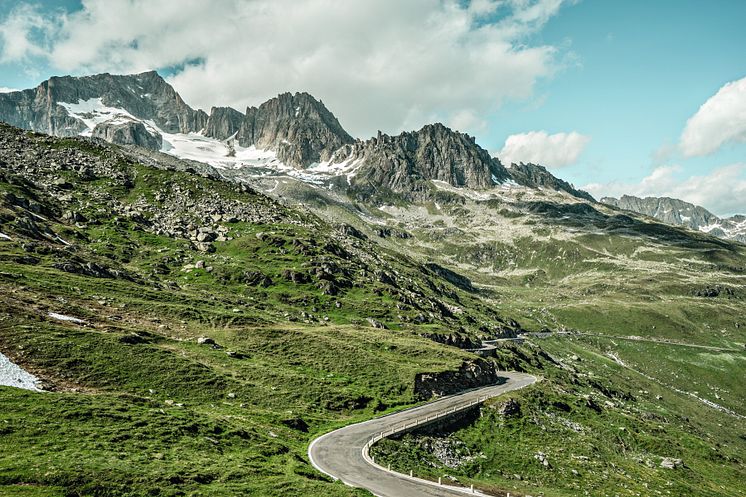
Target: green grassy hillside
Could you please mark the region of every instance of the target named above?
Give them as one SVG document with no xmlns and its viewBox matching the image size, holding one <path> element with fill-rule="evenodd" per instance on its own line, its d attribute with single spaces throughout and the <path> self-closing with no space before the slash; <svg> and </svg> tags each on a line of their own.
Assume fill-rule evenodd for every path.
<svg viewBox="0 0 746 497">
<path fill-rule="evenodd" d="M 8 237 L 0 241 L 0 351 L 45 381 L 46 394 L 0 387 L 3 408 L 0 412 L 0 494 L 27 495 L 349 495 L 357 493 L 316 473 L 305 458 L 306 446 L 313 437 L 334 427 L 414 403 L 415 374 L 456 369 L 473 355 L 422 337 L 473 326 L 478 320 L 501 324 L 495 311 L 404 257 L 388 253 L 306 213 L 278 204 L 246 187 L 183 171 L 162 170 L 142 165 L 117 148 L 81 140 L 61 140 L 1 128 L 0 231 Z M 205 245 L 189 232 L 206 228 Z"/>
</svg>

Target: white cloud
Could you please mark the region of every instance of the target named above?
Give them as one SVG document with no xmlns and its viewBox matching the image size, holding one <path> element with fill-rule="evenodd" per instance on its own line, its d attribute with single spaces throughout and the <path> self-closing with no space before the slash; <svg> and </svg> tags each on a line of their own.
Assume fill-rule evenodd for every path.
<svg viewBox="0 0 746 497">
<path fill-rule="evenodd" d="M 597 198 L 608 196 L 618 197 L 625 194 L 641 197 L 652 196 L 677 198 L 704 207 L 717 215 L 724 216 L 740 213 L 746 215 L 746 163 L 739 163 L 718 168 L 705 175 L 694 175 L 687 177 L 682 174 L 682 167 L 673 165 L 658 167 L 648 176 L 638 183 L 615 182 L 604 184 L 591 184 L 581 187 Z"/>
<path fill-rule="evenodd" d="M 0 25 L 0 48 L 0 63 L 24 61 L 30 57 L 44 55 L 45 51 L 39 38 L 43 41 L 47 33 L 55 32 L 55 25 L 50 19 L 42 16 L 33 6 L 22 4 L 12 10 Z"/>
<path fill-rule="evenodd" d="M 569 133 L 558 133 L 550 135 L 544 131 L 530 131 L 530 132 L 512 135 L 507 138 L 503 147 L 496 155 L 506 165 L 519 162 L 540 164 L 550 167 L 561 167 L 574 164 L 590 140 L 590 137 L 574 131 Z"/>
<path fill-rule="evenodd" d="M 0 93 L 8 93 L 18 91 L 18 90 L 12 88 L 4 87 L 0 87 Z"/>
<path fill-rule="evenodd" d="M 715 95 L 709 98 L 687 122 L 680 140 L 680 148 L 686 157 L 709 155 L 725 144 L 730 143 L 746 142 L 746 78 L 728 83 L 719 89 Z"/>
<path fill-rule="evenodd" d="M 190 0 L 84 0 L 83 10 L 60 18 L 39 41 L 28 32 L 42 27 L 28 15 L 23 21 L 7 18 L 0 29 L 9 29 L 20 42 L 4 46 L 3 57 L 42 56 L 59 71 L 80 74 L 106 71 L 124 73 L 173 66 L 197 60 L 169 79 L 189 104 L 206 109 L 213 105 L 231 105 L 241 110 L 285 91 L 308 91 L 324 101 L 354 135 L 368 137 L 379 128 L 388 132 L 417 128 L 436 119 L 473 133 L 485 125 L 477 116 L 484 116 L 507 99 L 530 98 L 536 80 L 551 76 L 560 64 L 558 48 L 548 45 L 528 45 L 526 36 L 537 31 L 560 10 L 563 0 L 475 0 L 467 4 L 457 0 L 304 0 L 218 0 L 210 2 Z"/>
</svg>

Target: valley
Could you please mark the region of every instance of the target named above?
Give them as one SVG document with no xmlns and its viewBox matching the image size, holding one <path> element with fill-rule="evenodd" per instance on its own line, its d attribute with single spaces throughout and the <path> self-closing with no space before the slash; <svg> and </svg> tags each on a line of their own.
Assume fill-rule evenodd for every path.
<svg viewBox="0 0 746 497">
<path fill-rule="evenodd" d="M 0 494 L 15 496 L 127 495 L 370 495 L 330 478 L 308 455 L 312 442 L 358 422 L 385 427 L 388 419 L 403 419 L 412 407 L 428 412 L 466 389 L 496 389 L 461 423 L 402 431 L 369 446 L 377 464 L 412 477 L 475 489 L 487 495 L 549 496 L 745 495 L 746 405 L 741 380 L 746 372 L 746 245 L 602 203 L 535 164 L 504 165 L 468 136 L 437 123 L 397 135 L 354 140 L 322 103 L 306 93 L 283 94 L 243 113 L 217 106 L 208 113 L 190 108 L 156 72 L 133 75 L 51 79 L 37 89 L 0 95 L 0 153 L 0 354 L 38 379 L 38 391 L 0 386 Z M 531 376 L 541 380 L 512 392 L 492 385 L 504 379 Z M 481 356 L 472 352 L 486 342 L 495 346 Z"/>
</svg>

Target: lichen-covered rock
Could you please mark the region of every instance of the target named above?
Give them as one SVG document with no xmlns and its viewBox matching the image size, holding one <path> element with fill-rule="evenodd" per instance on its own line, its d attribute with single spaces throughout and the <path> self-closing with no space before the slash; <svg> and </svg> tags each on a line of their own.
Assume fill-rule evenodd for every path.
<svg viewBox="0 0 746 497">
<path fill-rule="evenodd" d="M 492 406 L 497 412 L 500 416 L 505 417 L 514 417 L 520 414 L 521 408 L 519 403 L 515 399 L 509 398 Z"/>
<path fill-rule="evenodd" d="M 448 395 L 468 389 L 497 383 L 500 378 L 493 362 L 481 359 L 463 362 L 459 369 L 455 371 L 447 371 L 436 373 L 421 373 L 416 375 L 414 388 L 415 396 L 422 401 L 435 396 Z"/>
</svg>

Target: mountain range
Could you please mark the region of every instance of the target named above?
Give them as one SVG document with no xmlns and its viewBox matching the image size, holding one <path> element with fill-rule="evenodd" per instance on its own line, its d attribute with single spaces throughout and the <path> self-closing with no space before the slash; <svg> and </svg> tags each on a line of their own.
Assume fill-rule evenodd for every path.
<svg viewBox="0 0 746 497">
<path fill-rule="evenodd" d="M 478 191 L 499 187 L 521 186 L 565 192 L 576 198 L 595 203 L 591 195 L 556 177 L 541 165 L 528 163 L 504 165 L 476 143 L 474 138 L 438 123 L 394 136 L 381 133 L 365 141 L 352 137 L 323 103 L 307 93 L 284 93 L 244 112 L 228 107 L 212 107 L 209 113 L 191 108 L 156 71 L 130 75 L 102 74 L 84 77 L 53 77 L 33 89 L 0 94 L 0 119 L 15 126 L 62 137 L 79 135 L 96 137 L 119 145 L 131 145 L 205 163 L 248 181 L 267 175 L 289 176 L 305 182 L 340 189 L 356 198 L 385 202 L 393 197 L 414 199 L 428 197 L 433 181 Z M 600 200 L 605 204 L 653 217 L 663 222 L 702 231 L 717 237 L 746 242 L 746 222 L 742 216 L 721 219 L 702 208 L 676 199 L 652 198 L 640 199 L 626 195 L 619 199 L 607 197 Z"/>
<path fill-rule="evenodd" d="M 450 129 L 440 124 L 426 125 L 421 130 L 390 136 L 379 132 L 377 136 L 364 141 L 352 138 L 323 103 L 307 93 L 284 93 L 256 107 L 248 107 L 243 113 L 229 107 L 213 107 L 209 114 L 189 107 L 178 94 L 156 71 L 132 75 L 103 74 L 85 77 L 53 77 L 33 89 L 0 94 L 0 119 L 12 125 L 61 137 L 79 135 L 98 137 L 119 145 L 136 145 L 155 151 L 162 151 L 182 158 L 200 160 L 219 168 L 244 168 L 247 175 L 283 173 L 316 183 L 343 183 L 365 195 L 381 195 L 381 190 L 408 195 L 426 190 L 430 180 L 441 181 L 457 187 L 485 189 L 510 183 L 531 187 L 553 188 L 592 201 L 591 196 L 554 177 L 543 167 L 532 164 L 519 164 L 508 168 L 476 143 L 473 137 Z"/>
</svg>

